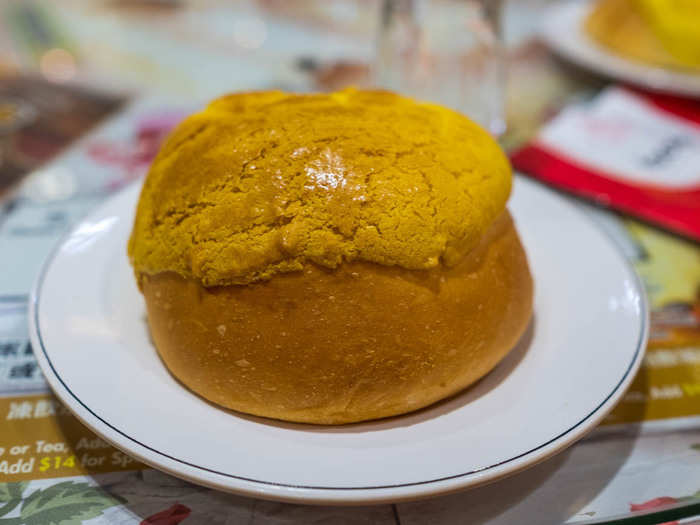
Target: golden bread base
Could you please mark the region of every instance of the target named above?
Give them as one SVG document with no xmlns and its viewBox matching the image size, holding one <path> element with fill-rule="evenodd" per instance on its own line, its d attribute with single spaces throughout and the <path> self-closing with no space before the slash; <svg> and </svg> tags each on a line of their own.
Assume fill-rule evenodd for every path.
<svg viewBox="0 0 700 525">
<path fill-rule="evenodd" d="M 396 415 L 419 409 L 460 391 L 492 370 L 521 337 L 531 317 L 533 288 L 526 257 L 509 214 L 505 212 L 488 231 L 477 248 L 455 267 L 416 271 L 364 262 L 346 263 L 334 270 L 308 264 L 303 271 L 278 275 L 266 282 L 205 288 L 200 283 L 171 272 L 140 276 L 140 284 L 146 301 L 151 334 L 164 363 L 181 382 L 211 402 L 245 413 L 290 421 L 323 424 L 348 423 Z"/>
</svg>

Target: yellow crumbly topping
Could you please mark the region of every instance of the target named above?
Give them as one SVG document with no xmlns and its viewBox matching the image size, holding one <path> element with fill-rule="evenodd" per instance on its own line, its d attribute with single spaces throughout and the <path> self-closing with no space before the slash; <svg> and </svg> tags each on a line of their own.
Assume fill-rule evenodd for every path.
<svg viewBox="0 0 700 525">
<path fill-rule="evenodd" d="M 442 264 L 452 266 L 476 245 L 482 235 L 504 208 L 511 188 L 510 165 L 496 142 L 476 124 L 457 113 L 437 105 L 422 103 L 388 92 L 348 89 L 330 94 L 296 95 L 274 91 L 236 94 L 214 100 L 205 110 L 189 117 L 174 130 L 152 164 L 141 194 L 128 250 L 136 274 L 170 271 L 201 281 L 205 286 L 244 284 L 267 279 L 279 273 L 301 270 L 308 261 L 332 269 L 345 261 L 360 260 L 412 269 L 427 269 Z"/>
</svg>

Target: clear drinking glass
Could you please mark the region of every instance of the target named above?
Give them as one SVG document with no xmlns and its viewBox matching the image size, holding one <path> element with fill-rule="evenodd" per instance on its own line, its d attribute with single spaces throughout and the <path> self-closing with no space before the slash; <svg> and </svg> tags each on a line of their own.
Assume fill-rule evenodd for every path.
<svg viewBox="0 0 700 525">
<path fill-rule="evenodd" d="M 383 0 L 374 73 L 374 80 L 376 85 L 420 99 L 436 102 L 461 112 L 482 125 L 496 135 L 502 134 L 505 129 L 504 108 L 505 78 L 505 66 L 500 35 L 500 16 L 502 0 Z"/>
</svg>

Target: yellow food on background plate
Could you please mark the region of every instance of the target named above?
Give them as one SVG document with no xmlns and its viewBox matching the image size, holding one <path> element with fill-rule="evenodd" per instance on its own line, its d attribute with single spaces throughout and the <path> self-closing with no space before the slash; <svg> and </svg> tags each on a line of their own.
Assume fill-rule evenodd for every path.
<svg viewBox="0 0 700 525">
<path fill-rule="evenodd" d="M 585 22 L 585 30 L 595 40 L 616 53 L 627 58 L 645 63 L 670 69 L 689 70 L 700 73 L 700 0 L 598 0 Z"/>
<path fill-rule="evenodd" d="M 511 186 L 511 167 L 497 143 L 479 126 L 452 110 L 386 92 L 349 89 L 331 94 L 293 95 L 275 91 L 235 94 L 215 100 L 206 109 L 186 119 L 169 137 L 152 165 L 142 189 L 128 251 L 146 305 L 151 336 L 166 366 L 183 384 L 210 401 L 241 412 L 291 421 L 327 424 L 355 422 L 406 413 L 455 394 L 491 371 L 517 342 L 531 318 L 533 286 L 526 258 L 506 205 Z"/>
</svg>

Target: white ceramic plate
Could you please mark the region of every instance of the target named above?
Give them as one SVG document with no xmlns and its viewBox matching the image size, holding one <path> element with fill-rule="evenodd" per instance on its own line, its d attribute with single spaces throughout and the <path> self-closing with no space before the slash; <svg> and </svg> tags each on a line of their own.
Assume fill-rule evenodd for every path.
<svg viewBox="0 0 700 525">
<path fill-rule="evenodd" d="M 129 186 L 78 225 L 57 248 L 37 282 L 31 298 L 31 337 L 40 366 L 57 395 L 86 425 L 120 449 L 150 465 L 196 483 L 256 497 L 310 503 L 358 504 L 408 500 L 478 485 L 529 467 L 572 444 L 596 425 L 621 397 L 639 366 L 647 335 L 647 314 L 644 295 L 633 271 L 604 235 L 564 199 L 530 181 L 517 178 L 510 206 L 527 251 L 536 283 L 535 318 L 526 336 L 502 364 L 474 387 L 449 400 L 413 414 L 370 423 L 331 427 L 281 423 L 218 409 L 181 386 L 165 369 L 148 337 L 144 304 L 136 287 L 125 253 L 139 187 Z"/>
<path fill-rule="evenodd" d="M 584 33 L 583 22 L 593 6 L 592 2 L 579 0 L 554 4 L 546 10 L 541 30 L 541 35 L 551 48 L 561 56 L 581 66 L 621 81 L 630 83 L 651 90 L 696 97 L 700 96 L 700 75 L 651 66 L 629 60 L 615 54 L 598 44 Z"/>
</svg>

